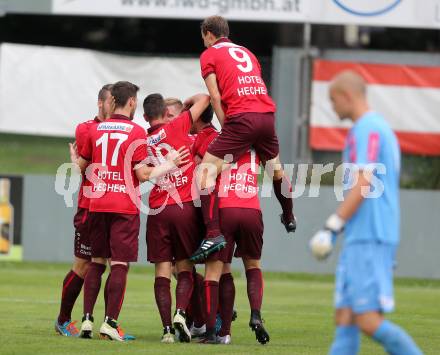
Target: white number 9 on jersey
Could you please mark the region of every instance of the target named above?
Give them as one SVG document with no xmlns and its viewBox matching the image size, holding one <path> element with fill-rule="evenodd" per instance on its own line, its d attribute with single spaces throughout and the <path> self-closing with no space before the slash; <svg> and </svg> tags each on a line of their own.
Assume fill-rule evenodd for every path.
<svg viewBox="0 0 440 355">
<path fill-rule="evenodd" d="M 229 53 L 234 60 L 244 64 L 238 64 L 237 67 L 239 69 L 243 72 L 247 73 L 253 70 L 253 65 L 250 56 L 243 50 L 239 48 L 234 47 L 230 47 L 232 48 L 229 48 Z"/>
</svg>

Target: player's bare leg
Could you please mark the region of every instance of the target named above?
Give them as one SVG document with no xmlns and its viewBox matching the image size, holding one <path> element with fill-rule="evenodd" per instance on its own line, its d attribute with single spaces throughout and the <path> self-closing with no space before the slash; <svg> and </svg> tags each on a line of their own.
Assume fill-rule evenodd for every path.
<svg viewBox="0 0 440 355">
<path fill-rule="evenodd" d="M 83 315 L 81 328 L 80 333 L 80 337 L 85 338 L 93 338 L 93 321 L 94 323 L 93 313 L 94 307 L 101 287 L 102 277 L 103 273 L 105 272 L 107 260 L 106 258 L 93 258 L 88 268 L 86 276 L 84 280 L 84 294 Z"/>
<path fill-rule="evenodd" d="M 230 263 L 224 263 L 222 273 L 219 283 L 219 314 L 221 321 L 221 328 L 218 333 L 217 339 L 217 343 L 224 344 L 231 344 L 231 324 L 233 319 L 235 296 L 235 286 Z"/>
<path fill-rule="evenodd" d="M 295 232 L 296 228 L 296 220 L 293 213 L 293 200 L 291 196 L 292 189 L 291 184 L 289 180 L 282 169 L 282 165 L 278 154 L 275 158 L 269 160 L 264 163 L 266 172 L 273 180 L 273 185 L 275 194 L 280 204 L 282 209 L 282 213 L 280 216 L 281 222 L 285 227 L 287 232 Z M 283 192 L 283 185 L 285 186 Z"/>
<path fill-rule="evenodd" d="M 251 311 L 249 326 L 255 333 L 257 341 L 262 344 L 266 344 L 270 339 L 269 335 L 263 325 L 263 321 L 261 317 L 261 310 L 263 294 L 263 279 L 260 260 L 243 258 L 243 263 L 246 271 L 247 285 L 247 290 Z"/>
<path fill-rule="evenodd" d="M 224 262 L 217 260 L 207 260 L 205 266 L 205 279 L 204 283 L 205 291 L 206 320 L 206 332 L 205 336 L 200 343 L 213 344 L 217 343 L 216 334 L 216 320 L 219 302 L 219 281 L 222 273 L 223 267 Z"/>
<path fill-rule="evenodd" d="M 172 273 L 175 267 L 173 267 L 171 262 L 160 262 L 155 264 L 155 279 L 154 288 L 155 298 L 163 326 L 163 334 L 161 342 L 164 343 L 174 343 L 174 328 L 172 327 L 171 310 L 171 305 L 172 303 L 170 286 Z"/>
<path fill-rule="evenodd" d="M 68 336 L 78 336 L 79 332 L 71 318 L 71 313 L 82 288 L 87 270 L 90 264 L 89 260 L 79 258 L 75 257 L 72 268 L 66 275 L 63 282 L 60 310 L 57 320 L 55 323 L 55 331 L 61 335 Z"/>
<path fill-rule="evenodd" d="M 218 175 L 222 169 L 224 161 L 221 159 L 209 153 L 205 153 L 202 163 L 197 167 L 196 180 L 200 193 L 201 207 L 206 228 L 206 237 L 202 242 L 200 246 L 190 258 L 191 261 L 198 261 L 206 259 L 211 254 L 225 247 L 226 243 L 224 236 L 221 234 L 219 222 L 219 198 L 216 189 L 216 180 Z"/>
<path fill-rule="evenodd" d="M 176 309 L 173 320 L 174 327 L 178 332 L 179 342 L 191 342 L 191 334 L 186 323 L 186 310 L 189 304 L 192 294 L 194 286 L 193 273 L 193 265 L 188 259 L 184 260 L 176 261 L 177 278 L 176 293 Z"/>
</svg>

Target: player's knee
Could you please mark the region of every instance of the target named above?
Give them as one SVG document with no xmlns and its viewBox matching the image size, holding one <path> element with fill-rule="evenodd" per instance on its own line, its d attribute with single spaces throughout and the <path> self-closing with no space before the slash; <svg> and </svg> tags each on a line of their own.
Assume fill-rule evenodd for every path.
<svg viewBox="0 0 440 355">
<path fill-rule="evenodd" d="M 356 325 L 360 328 L 362 332 L 369 336 L 372 336 L 383 321 L 383 316 L 377 312 L 371 312 L 367 313 L 358 315 L 355 316 L 355 321 Z"/>
<path fill-rule="evenodd" d="M 348 326 L 354 324 L 354 318 L 353 314 L 351 310 L 347 308 L 343 308 L 341 309 L 337 309 L 335 313 L 334 319 L 337 326 Z"/>
<path fill-rule="evenodd" d="M 243 261 L 244 266 L 246 271 L 250 269 L 256 268 L 260 269 L 261 267 L 261 263 L 259 259 L 250 259 L 244 258 Z"/>
<path fill-rule="evenodd" d="M 105 264 L 103 265 L 107 264 L 107 259 L 105 258 L 95 257 L 97 258 L 92 258 L 92 262 L 94 263 L 101 264 Z"/>
<path fill-rule="evenodd" d="M 164 277 L 169 279 L 171 278 L 172 266 L 170 262 L 162 262 L 160 263 L 156 263 L 155 266 L 155 277 Z"/>
<path fill-rule="evenodd" d="M 282 168 L 281 170 L 281 165 L 279 170 L 274 170 L 273 180 L 277 181 L 278 180 L 282 179 L 284 175 L 284 172 Z"/>
<path fill-rule="evenodd" d="M 90 264 L 90 261 L 88 260 L 77 258 L 76 257 L 72 269 L 79 277 L 84 278 L 87 272 L 88 268 Z"/>
<path fill-rule="evenodd" d="M 207 263 L 206 261 L 205 274 L 205 280 L 212 281 L 219 281 L 223 270 L 223 266 L 224 264 L 220 261 L 208 261 Z"/>
<path fill-rule="evenodd" d="M 223 266 L 222 274 L 227 274 L 232 272 L 231 265 L 230 263 L 225 263 Z"/>
</svg>

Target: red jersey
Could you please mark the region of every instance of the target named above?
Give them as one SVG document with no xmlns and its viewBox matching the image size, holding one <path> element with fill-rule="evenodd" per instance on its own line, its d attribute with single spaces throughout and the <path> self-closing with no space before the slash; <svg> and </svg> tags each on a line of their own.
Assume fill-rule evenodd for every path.
<svg viewBox="0 0 440 355">
<path fill-rule="evenodd" d="M 231 168 L 223 171 L 217 180 L 217 186 L 220 199 L 219 204 L 219 208 L 248 208 L 260 210 L 260 204 L 258 196 L 258 175 L 260 162 L 258 156 L 254 150 L 250 150 L 240 157 L 240 158 L 236 163 L 232 164 Z"/>
<path fill-rule="evenodd" d="M 248 150 L 237 162 L 232 164 L 231 168 L 223 171 L 217 179 L 217 187 L 220 199 L 219 204 L 219 208 L 245 208 L 260 209 L 260 205 L 258 195 L 258 176 L 260 160 L 254 150 Z M 208 126 L 199 132 L 193 147 L 193 153 L 202 159 L 210 143 L 218 136 L 219 132 L 212 126 Z"/>
<path fill-rule="evenodd" d="M 207 150 L 209 145 L 216 136 L 217 138 L 218 132 L 213 125 L 211 125 L 204 128 L 197 134 L 196 138 L 192 147 L 192 152 L 195 158 L 196 155 L 202 159 L 203 159 L 204 156 Z"/>
<path fill-rule="evenodd" d="M 139 182 L 133 169 L 136 164 L 146 159 L 147 155 L 145 145 L 146 133 L 143 128 L 122 115 L 113 114 L 110 119 L 92 126 L 86 143 L 81 150 L 80 154 L 85 159 L 96 165 L 93 169 L 94 176 L 88 175 L 88 179 L 91 180 L 91 192 L 96 195 L 90 199 L 89 210 L 95 212 L 108 212 L 126 214 L 138 214 L 137 197 L 134 190 L 138 188 Z M 144 142 L 133 150 L 132 142 Z M 125 167 L 125 161 L 128 153 L 128 162 L 129 166 Z M 128 176 L 124 175 L 126 170 L 130 172 Z"/>
<path fill-rule="evenodd" d="M 246 112 L 275 112 L 276 108 L 274 103 L 268 94 L 266 86 L 261 77 L 261 67 L 255 55 L 246 48 L 235 44 L 226 38 L 222 38 L 203 52 L 200 58 L 201 72 L 204 79 L 212 73 L 216 74 L 218 88 L 221 95 L 222 106 L 226 116 L 227 117 Z"/>
<path fill-rule="evenodd" d="M 79 124 L 76 128 L 75 135 L 75 139 L 77 147 L 77 151 L 80 152 L 87 141 L 88 137 L 89 131 L 92 126 L 101 122 L 96 116 L 93 120 L 89 120 Z M 83 174 L 80 188 L 78 196 L 78 208 L 82 208 L 89 209 L 89 198 L 86 197 L 83 192 L 84 186 L 90 186 L 90 182 L 86 178 L 84 174 Z"/>
<path fill-rule="evenodd" d="M 183 146 L 187 147 L 189 151 L 193 143 L 189 136 L 189 132 L 192 125 L 192 119 L 190 111 L 184 111 L 170 123 L 164 124 L 160 124 L 153 126 L 148 129 L 147 147 L 148 155 L 152 160 L 154 165 L 157 166 L 166 161 L 166 155 L 173 151 L 178 149 Z M 191 154 L 189 163 L 157 179 L 154 187 L 149 196 L 149 203 L 150 207 L 155 209 L 165 205 L 171 205 L 183 202 L 193 201 L 191 190 L 195 165 L 192 154 Z"/>
</svg>

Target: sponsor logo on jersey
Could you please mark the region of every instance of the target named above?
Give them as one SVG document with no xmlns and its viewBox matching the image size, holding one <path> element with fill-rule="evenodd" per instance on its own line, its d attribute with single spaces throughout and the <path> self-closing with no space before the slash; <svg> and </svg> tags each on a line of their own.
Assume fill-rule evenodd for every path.
<svg viewBox="0 0 440 355">
<path fill-rule="evenodd" d="M 97 131 L 102 131 L 106 130 L 111 131 L 120 131 L 124 132 L 129 133 L 131 132 L 134 126 L 132 124 L 117 122 L 103 122 L 98 125 Z"/>
<path fill-rule="evenodd" d="M 150 145 L 155 145 L 167 137 L 166 133 L 164 129 L 162 129 L 157 133 L 152 135 L 147 138 L 147 144 Z"/>
</svg>

